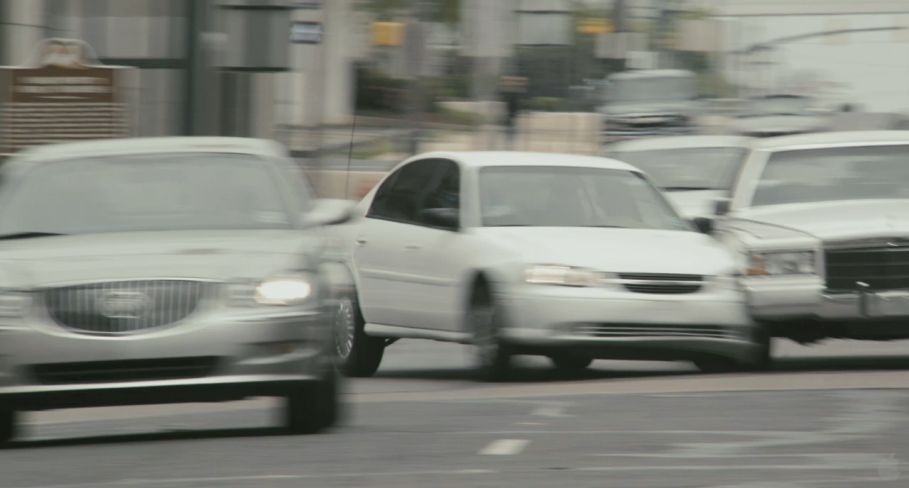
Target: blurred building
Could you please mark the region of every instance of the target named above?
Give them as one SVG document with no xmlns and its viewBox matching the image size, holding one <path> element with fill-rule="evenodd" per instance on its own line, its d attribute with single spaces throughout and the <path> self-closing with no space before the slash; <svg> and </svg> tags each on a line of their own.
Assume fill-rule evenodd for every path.
<svg viewBox="0 0 909 488">
<path fill-rule="evenodd" d="M 352 112 L 353 76 L 352 61 L 362 40 L 351 27 L 359 24 L 349 0 L 0 0 L 0 65 L 21 65 L 39 40 L 49 37 L 77 38 L 88 42 L 104 64 L 134 66 L 140 68 L 135 134 L 145 136 L 183 134 L 219 134 L 273 137 L 277 127 L 347 123 Z"/>
</svg>

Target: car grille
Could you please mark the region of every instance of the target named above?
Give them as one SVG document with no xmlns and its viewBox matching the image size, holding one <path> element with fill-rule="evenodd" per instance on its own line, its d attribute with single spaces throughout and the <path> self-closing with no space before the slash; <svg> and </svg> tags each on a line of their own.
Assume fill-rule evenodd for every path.
<svg viewBox="0 0 909 488">
<path fill-rule="evenodd" d="M 137 333 L 173 324 L 188 317 L 199 308 L 201 302 L 214 292 L 215 283 L 187 280 L 140 280 L 96 283 L 48 289 L 43 292 L 44 305 L 50 316 L 60 325 L 73 331 L 90 334 L 115 335 Z"/>
<path fill-rule="evenodd" d="M 871 290 L 909 289 L 909 243 L 895 240 L 890 242 L 870 243 L 856 247 L 837 246 L 825 250 L 826 286 L 830 291 L 849 291 L 867 288 L 859 283 L 863 283 Z"/>
<path fill-rule="evenodd" d="M 217 357 L 190 357 L 188 358 L 176 358 L 67 363 L 39 364 L 30 366 L 31 375 L 41 384 L 65 384 L 163 380 L 192 378 L 208 376 L 216 369 Z"/>
<path fill-rule="evenodd" d="M 652 324 L 646 324 L 628 323 L 624 324 L 610 323 L 582 323 L 574 327 L 575 334 L 591 337 L 611 338 L 656 337 L 704 337 L 724 339 L 732 338 L 736 335 L 727 328 L 721 326 L 707 325 Z"/>
<path fill-rule="evenodd" d="M 630 291 L 638 293 L 657 294 L 684 294 L 697 292 L 703 286 L 703 276 L 697 275 L 675 274 L 655 274 L 623 273 L 619 274 L 620 282 L 624 287 Z"/>
</svg>

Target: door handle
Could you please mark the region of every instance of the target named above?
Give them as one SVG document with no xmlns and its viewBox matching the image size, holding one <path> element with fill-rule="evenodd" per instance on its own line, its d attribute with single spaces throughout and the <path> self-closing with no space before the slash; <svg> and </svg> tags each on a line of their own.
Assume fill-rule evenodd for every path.
<svg viewBox="0 0 909 488">
<path fill-rule="evenodd" d="M 421 247 L 420 245 L 412 244 L 410 245 L 405 245 L 404 250 L 407 251 L 417 251 L 421 249 Z"/>
<path fill-rule="evenodd" d="M 360 237 L 355 240 L 356 245 L 361 247 L 366 245 L 368 241 L 366 238 Z"/>
</svg>

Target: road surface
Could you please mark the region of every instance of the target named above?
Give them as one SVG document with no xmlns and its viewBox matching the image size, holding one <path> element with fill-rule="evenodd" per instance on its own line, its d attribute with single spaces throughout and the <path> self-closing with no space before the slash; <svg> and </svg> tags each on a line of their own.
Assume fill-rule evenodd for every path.
<svg viewBox="0 0 909 488">
<path fill-rule="evenodd" d="M 273 400 L 257 399 L 226 404 L 159 406 L 53 411 L 29 415 L 25 438 L 0 454 L 0 488 L 337 487 L 615 487 L 901 487 L 909 485 L 909 375 L 909 352 L 906 343 L 841 343 L 811 348 L 785 345 L 777 371 L 763 374 L 699 375 L 687 364 L 598 361 L 590 372 L 575 376 L 558 375 L 542 360 L 529 358 L 513 382 L 494 384 L 476 383 L 470 380 L 468 347 L 404 340 L 388 349 L 387 360 L 376 377 L 350 381 L 347 387 L 349 410 L 346 425 L 330 433 L 303 437 L 285 436 L 275 426 Z"/>
</svg>

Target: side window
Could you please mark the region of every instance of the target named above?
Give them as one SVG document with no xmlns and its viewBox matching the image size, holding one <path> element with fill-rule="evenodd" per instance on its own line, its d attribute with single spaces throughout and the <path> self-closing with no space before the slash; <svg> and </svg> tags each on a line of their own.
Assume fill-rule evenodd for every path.
<svg viewBox="0 0 909 488">
<path fill-rule="evenodd" d="M 457 164 L 451 161 L 445 160 L 437 160 L 435 167 L 435 177 L 432 185 L 425 199 L 422 203 L 421 210 L 436 209 L 449 209 L 456 210 L 460 209 L 460 170 Z"/>
<path fill-rule="evenodd" d="M 388 178 L 377 191 L 366 217 L 390 220 L 408 223 L 417 223 L 417 218 L 426 189 L 432 182 L 435 164 L 433 160 L 419 160 L 411 163 L 399 169 Z"/>
</svg>

